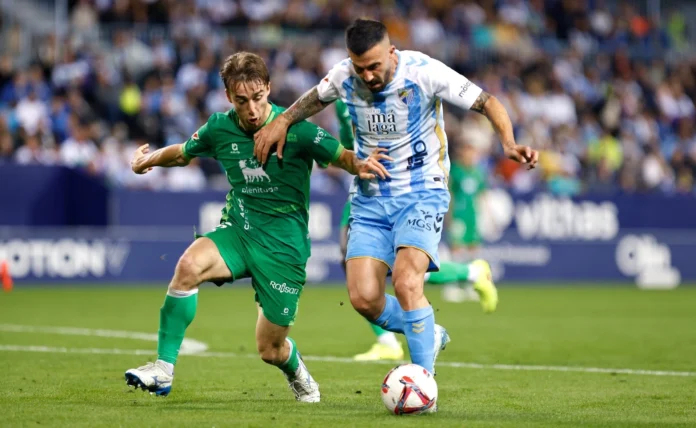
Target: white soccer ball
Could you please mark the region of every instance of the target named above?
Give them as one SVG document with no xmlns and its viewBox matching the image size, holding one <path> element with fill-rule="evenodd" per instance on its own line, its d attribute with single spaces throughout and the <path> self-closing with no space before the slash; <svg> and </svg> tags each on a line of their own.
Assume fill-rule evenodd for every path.
<svg viewBox="0 0 696 428">
<path fill-rule="evenodd" d="M 404 364 L 396 367 L 389 371 L 382 384 L 381 395 L 384 404 L 390 412 L 397 415 L 410 414 L 417 414 L 431 411 L 435 409 L 438 392 L 437 384 L 432 374 L 427 370 L 421 366 L 414 364 Z"/>
</svg>

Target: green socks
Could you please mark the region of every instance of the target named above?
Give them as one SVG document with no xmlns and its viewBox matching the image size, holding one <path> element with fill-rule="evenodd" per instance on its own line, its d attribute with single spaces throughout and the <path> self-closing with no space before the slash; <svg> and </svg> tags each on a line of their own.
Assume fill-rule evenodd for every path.
<svg viewBox="0 0 696 428">
<path fill-rule="evenodd" d="M 299 356 L 296 345 L 295 341 L 291 338 L 287 336 L 286 340 L 290 345 L 290 350 L 288 359 L 282 364 L 278 367 L 287 375 L 293 377 L 296 375 L 297 370 L 299 366 Z"/>
<path fill-rule="evenodd" d="M 442 262 L 438 272 L 431 272 L 427 282 L 434 284 L 445 284 L 466 281 L 470 279 L 470 264 L 464 264 L 448 262 Z"/>
<path fill-rule="evenodd" d="M 389 332 L 385 330 L 379 326 L 371 323 L 369 323 L 375 335 L 378 337 Z"/>
<path fill-rule="evenodd" d="M 167 294 L 163 305 L 160 310 L 160 325 L 158 333 L 158 359 L 172 364 L 176 364 L 177 358 L 187 328 L 195 317 L 197 308 L 198 288 L 187 292 L 174 290 L 169 290 Z"/>
</svg>

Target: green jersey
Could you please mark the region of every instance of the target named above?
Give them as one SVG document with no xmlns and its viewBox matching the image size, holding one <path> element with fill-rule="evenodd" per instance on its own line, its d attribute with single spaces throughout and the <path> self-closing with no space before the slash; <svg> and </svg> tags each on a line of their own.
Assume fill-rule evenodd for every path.
<svg viewBox="0 0 696 428">
<path fill-rule="evenodd" d="M 452 163 L 450 173 L 450 187 L 452 195 L 452 213 L 456 218 L 476 217 L 476 200 L 486 187 L 484 174 L 478 167 L 468 167 L 460 164 Z"/>
<path fill-rule="evenodd" d="M 339 123 L 339 137 L 342 146 L 352 151 L 354 147 L 354 139 L 353 124 L 347 105 L 340 99 L 335 102 L 336 113 Z"/>
<path fill-rule="evenodd" d="M 314 161 L 324 166 L 338 159 L 344 148 L 324 129 L 305 121 L 290 126 L 287 134 L 283 160 L 281 162 L 274 153 L 263 168 L 253 155 L 254 144 L 253 133 L 246 132 L 239 125 L 239 119 L 233 109 L 225 113 L 215 113 L 184 145 L 183 152 L 186 157 L 212 157 L 221 163 L 232 188 L 226 198 L 227 202 L 222 212 L 221 223 L 238 229 L 250 239 L 272 253 L 284 262 L 304 265 L 311 254 L 308 233 L 310 175 Z M 264 126 L 285 109 L 272 104 L 272 111 Z"/>
</svg>

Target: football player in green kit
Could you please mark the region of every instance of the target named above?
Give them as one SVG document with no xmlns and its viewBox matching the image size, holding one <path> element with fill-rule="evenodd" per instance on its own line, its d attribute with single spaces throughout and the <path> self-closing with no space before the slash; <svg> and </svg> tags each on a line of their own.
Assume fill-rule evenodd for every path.
<svg viewBox="0 0 696 428">
<path fill-rule="evenodd" d="M 477 155 L 476 150 L 471 144 L 464 144 L 458 148 L 451 164 L 449 184 L 452 200 L 449 213 L 448 237 L 450 247 L 454 260 L 461 262 L 474 259 L 481 242 L 481 237 L 478 230 L 478 200 L 486 189 L 486 180 L 484 172 L 477 165 Z M 478 297 L 470 285 L 463 289 L 455 284 L 448 284 L 443 290 L 443 297 L 446 301 L 455 302 Z"/>
<path fill-rule="evenodd" d="M 483 279 L 483 272 L 490 268 L 484 260 L 476 260 L 468 264 L 457 263 L 441 261 L 440 271 L 427 273 L 424 280 L 430 284 L 450 284 L 471 281 L 475 290 L 480 278 Z M 404 351 L 402 345 L 398 340 L 395 333 L 387 331 L 376 325 L 368 323 L 376 336 L 377 340 L 368 351 L 354 356 L 353 358 L 358 361 L 389 360 L 400 360 L 404 358 Z M 346 104 L 341 100 L 337 100 L 335 104 L 339 125 L 339 136 L 342 146 L 352 150 L 354 145 L 354 137 L 351 118 Z M 347 250 L 347 238 L 350 221 L 351 203 L 350 196 L 344 207 L 341 220 L 341 248 L 344 260 Z M 486 312 L 493 312 L 497 304 L 497 297 L 494 301 L 488 300 L 482 303 Z M 480 281 L 490 285 L 491 281 Z"/>
<path fill-rule="evenodd" d="M 378 160 L 390 160 L 385 154 L 374 154 L 363 161 L 322 129 L 304 120 L 292 126 L 287 134 L 288 148 L 282 161 L 273 155 L 263 166 L 254 158 L 254 133 L 284 110 L 268 101 L 270 78 L 265 62 L 256 54 L 240 52 L 226 58 L 220 72 L 228 99 L 235 108 L 223 113 L 215 113 L 186 143 L 170 146 L 150 153 L 147 144 L 138 148 L 131 162 L 134 173 L 143 174 L 157 166 L 168 167 L 185 166 L 193 157 L 212 157 L 222 164 L 231 187 L 219 226 L 213 231 L 197 237 L 180 258 L 161 308 L 156 362 L 125 371 L 126 383 L 162 396 L 169 394 L 179 351 L 186 330 L 196 314 L 199 285 L 207 280 L 218 284 L 251 277 L 258 309 L 256 339 L 259 356 L 267 363 L 278 367 L 284 374 L 297 400 L 303 402 L 320 402 L 319 388 L 302 361 L 295 342 L 287 336 L 297 314 L 299 300 L 306 278 L 305 267 L 310 254 L 308 223 L 310 175 L 315 160 L 321 166 L 332 164 L 364 179 L 386 178 L 390 175 Z"/>
<path fill-rule="evenodd" d="M 459 156 L 451 163 L 450 178 L 450 188 L 453 203 L 450 210 L 451 222 L 449 234 L 451 250 L 456 254 L 466 250 L 473 252 L 479 247 L 481 240 L 478 230 L 477 215 L 477 200 L 486 189 L 486 182 L 484 174 L 476 165 L 476 149 L 470 145 L 464 145 L 459 149 Z"/>
</svg>

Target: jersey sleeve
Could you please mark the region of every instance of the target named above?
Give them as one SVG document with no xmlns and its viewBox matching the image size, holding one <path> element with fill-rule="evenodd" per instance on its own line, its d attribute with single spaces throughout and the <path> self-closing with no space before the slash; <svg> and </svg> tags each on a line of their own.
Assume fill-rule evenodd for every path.
<svg viewBox="0 0 696 428">
<path fill-rule="evenodd" d="M 337 160 L 345 148 L 332 136 L 326 131 L 320 127 L 309 122 L 304 121 L 292 126 L 289 132 L 294 132 L 297 137 L 297 143 L 300 147 L 310 158 L 314 160 L 323 168 L 327 167 L 331 163 Z"/>
<path fill-rule="evenodd" d="M 211 133 L 211 123 L 214 117 L 211 117 L 208 122 L 201 126 L 184 144 L 183 149 L 183 153 L 186 158 L 189 159 L 196 157 L 215 157 L 215 153 L 213 139 Z"/>
<path fill-rule="evenodd" d="M 433 95 L 437 96 L 449 103 L 466 110 L 470 109 L 478 97 L 483 92 L 481 88 L 466 78 L 443 63 L 434 59 L 430 59 L 428 65 L 424 78 L 429 85 Z"/>
<path fill-rule="evenodd" d="M 339 100 L 335 104 L 337 117 L 339 124 L 339 136 L 341 145 L 347 149 L 352 150 L 354 146 L 354 135 L 352 125 L 352 120 L 346 104 L 343 101 Z"/>
<path fill-rule="evenodd" d="M 348 67 L 349 67 L 349 60 L 344 60 L 334 66 L 322 80 L 321 80 L 317 86 L 318 96 L 321 101 L 327 103 L 335 101 L 341 97 L 341 92 L 340 88 L 342 83 L 350 74 Z"/>
</svg>

